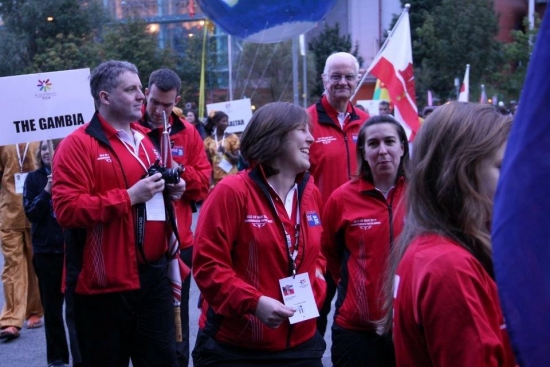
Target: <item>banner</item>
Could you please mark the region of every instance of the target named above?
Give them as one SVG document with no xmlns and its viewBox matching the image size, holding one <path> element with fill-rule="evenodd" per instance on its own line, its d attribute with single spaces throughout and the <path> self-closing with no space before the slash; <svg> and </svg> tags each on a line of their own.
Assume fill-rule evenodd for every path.
<svg viewBox="0 0 550 367">
<path fill-rule="evenodd" d="M 77 128 L 90 120 L 95 110 L 92 96 L 90 92 L 89 81 L 90 69 L 77 69 L 72 70 L 4 77 L 0 78 L 0 88 L 3 92 L 0 108 L 2 112 L 3 121 L 0 125 L 0 145 L 5 145 L 65 137 Z"/>
<path fill-rule="evenodd" d="M 228 126 L 226 130 L 227 133 L 239 133 L 243 132 L 252 116 L 251 102 L 249 98 L 236 100 L 225 102 L 215 103 L 207 105 L 207 111 L 208 115 L 212 111 L 220 111 L 225 113 L 229 116 Z"/>
<path fill-rule="evenodd" d="M 506 322 L 506 328 L 511 338 L 518 365 L 525 367 L 550 366 L 550 196 L 546 187 L 550 179 L 550 157 L 548 149 L 550 145 L 550 104 L 548 100 L 550 93 L 550 84 L 547 78 L 550 73 L 550 11 L 547 10 L 540 28 L 530 61 L 519 105 L 507 146 L 500 174 L 500 178 L 495 199 L 492 237 L 493 257 L 497 284 Z"/>
</svg>

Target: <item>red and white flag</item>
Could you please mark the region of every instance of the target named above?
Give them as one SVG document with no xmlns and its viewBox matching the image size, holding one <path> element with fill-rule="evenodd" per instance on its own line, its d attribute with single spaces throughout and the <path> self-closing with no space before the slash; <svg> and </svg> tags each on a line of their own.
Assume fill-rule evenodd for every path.
<svg viewBox="0 0 550 367">
<path fill-rule="evenodd" d="M 385 84 L 394 106 L 394 112 L 396 119 L 400 120 L 411 140 L 414 136 L 420 127 L 415 91 L 411 38 L 408 5 L 406 5 L 404 10 L 393 29 L 390 35 L 367 71 L 376 76 L 379 80 Z"/>
<path fill-rule="evenodd" d="M 458 98 L 458 101 L 463 102 L 469 102 L 469 76 L 470 66 L 471 65 L 467 64 L 463 83 L 462 84 Z"/>
</svg>

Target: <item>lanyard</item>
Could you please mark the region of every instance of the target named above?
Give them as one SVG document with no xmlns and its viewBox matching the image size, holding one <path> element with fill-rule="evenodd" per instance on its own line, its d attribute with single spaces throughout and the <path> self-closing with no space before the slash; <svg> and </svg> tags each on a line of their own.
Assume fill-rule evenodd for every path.
<svg viewBox="0 0 550 367">
<path fill-rule="evenodd" d="M 151 162 L 148 154 L 144 146 L 142 141 L 144 137 L 143 135 L 137 132 L 134 133 L 134 139 L 136 140 L 136 144 L 130 150 L 130 144 L 118 135 L 122 131 L 117 131 L 117 138 L 122 142 L 125 147 L 131 154 L 140 164 L 144 169 L 146 173 L 151 165 Z M 148 165 L 146 166 L 139 156 L 139 148 L 142 147 L 146 157 Z M 124 131 L 125 137 L 129 137 Z"/>
<path fill-rule="evenodd" d="M 291 250 L 293 246 L 292 243 L 290 234 L 286 230 L 284 225 L 281 221 L 281 225 L 284 232 L 286 241 L 288 257 L 291 264 L 291 268 L 293 277 L 295 277 L 297 268 L 296 263 L 296 259 L 298 254 L 299 248 L 300 224 L 300 218 L 299 201 L 300 200 L 296 199 L 296 215 L 295 236 L 294 251 Z M 271 195 L 270 196 L 271 203 L 278 217 L 279 217 L 279 213 Z M 294 195 L 298 194 L 297 190 L 294 190 Z"/>
<path fill-rule="evenodd" d="M 220 142 L 218 141 L 217 134 L 217 129 L 215 129 L 214 132 L 214 136 L 216 144 L 216 149 L 218 150 L 220 146 Z M 222 138 L 221 144 L 224 148 L 225 150 L 225 131 L 224 134 Z"/>
<path fill-rule="evenodd" d="M 23 173 L 23 166 L 26 155 L 28 151 L 29 143 L 26 143 L 25 149 L 22 158 L 19 149 L 19 144 L 16 144 L 16 151 L 19 165 L 20 169 L 20 173 Z"/>
</svg>

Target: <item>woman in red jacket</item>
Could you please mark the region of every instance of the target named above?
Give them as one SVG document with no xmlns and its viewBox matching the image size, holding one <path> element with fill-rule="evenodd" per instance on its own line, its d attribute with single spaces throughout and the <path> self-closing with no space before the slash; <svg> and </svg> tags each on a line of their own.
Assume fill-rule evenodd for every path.
<svg viewBox="0 0 550 367">
<path fill-rule="evenodd" d="M 197 226 L 193 259 L 193 274 L 203 298 L 197 341 L 193 353 L 194 366 L 321 366 L 321 359 L 326 346 L 324 340 L 316 330 L 316 317 L 325 295 L 325 284 L 323 276 L 325 265 L 320 246 L 322 228 L 320 219 L 321 197 L 307 171 L 309 167 L 309 149 L 314 140 L 309 129 L 309 118 L 305 110 L 292 104 L 279 102 L 265 105 L 256 112 L 242 135 L 241 151 L 251 168 L 223 179 L 211 192 L 204 203 Z"/>
<path fill-rule="evenodd" d="M 492 217 L 493 198 L 499 176 L 499 171 L 512 121 L 511 117 L 502 115 L 491 105 L 451 102 L 435 110 L 425 121 L 414 142 L 407 196 L 406 223 L 402 234 L 391 255 L 387 291 L 387 304 L 394 306 L 388 313 L 388 319 L 385 326 L 389 329 L 393 314 L 393 333 L 397 366 L 431 366 L 506 367 L 515 365 L 497 292 L 491 256 L 490 224 Z"/>
<path fill-rule="evenodd" d="M 322 218 L 323 226 L 322 245 L 328 269 L 335 279 L 338 291 L 332 334 L 331 358 L 334 366 L 394 366 L 395 360 L 390 337 L 377 334 L 375 322 L 382 318 L 382 283 L 391 246 L 403 227 L 405 179 L 404 170 L 409 158 L 407 137 L 403 127 L 390 115 L 380 115 L 369 118 L 360 129 L 356 149 L 358 177 L 346 183 L 333 192 L 325 205 Z"/>
</svg>

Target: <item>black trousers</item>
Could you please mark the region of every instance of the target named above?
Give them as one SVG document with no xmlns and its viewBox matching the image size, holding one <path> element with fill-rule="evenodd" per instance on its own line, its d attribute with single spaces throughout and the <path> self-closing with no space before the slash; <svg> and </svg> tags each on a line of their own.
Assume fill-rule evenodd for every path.
<svg viewBox="0 0 550 367">
<path fill-rule="evenodd" d="M 276 352 L 263 351 L 238 347 L 218 342 L 201 330 L 199 330 L 196 341 L 195 347 L 192 354 L 194 367 L 216 366 L 221 367 L 249 367 L 266 366 L 277 367 L 281 366 L 292 367 L 322 367 L 322 357 L 326 348 L 326 344 L 323 338 L 319 333 L 315 333 L 314 337 L 296 347 Z"/>
<path fill-rule="evenodd" d="M 75 294 L 75 304 L 76 326 L 83 360 L 85 367 L 128 367 L 130 358 L 134 367 L 151 367 L 155 366 L 176 367 L 174 310 L 170 285 L 167 275 L 167 260 L 155 264 L 140 265 L 139 272 L 141 286 L 140 290 L 96 295 L 85 295 Z"/>
<path fill-rule="evenodd" d="M 178 367 L 188 367 L 189 361 L 189 351 L 190 347 L 189 342 L 189 297 L 190 293 L 191 273 L 182 281 L 180 314 L 181 318 L 183 341 L 176 343 L 176 351 Z M 193 247 L 191 246 L 180 251 L 180 256 L 183 262 L 191 269 L 192 259 Z"/>
<path fill-rule="evenodd" d="M 331 304 L 334 297 L 336 293 L 337 287 L 330 272 L 325 273 L 326 287 L 326 297 L 322 306 L 319 312 L 320 316 L 317 318 L 317 329 L 322 337 L 325 334 L 328 322 L 328 316 L 330 312 L 331 308 Z"/>
<path fill-rule="evenodd" d="M 62 290 L 63 261 L 64 257 L 64 253 L 34 253 L 32 261 L 38 280 L 39 289 L 44 315 L 47 356 L 47 360 L 48 364 L 61 361 L 67 365 L 69 362 L 69 355 L 68 344 L 66 339 L 65 328 L 63 317 L 63 309 L 64 297 Z"/>
<path fill-rule="evenodd" d="M 331 358 L 334 367 L 354 367 L 358 366 L 381 367 L 396 367 L 395 354 L 393 344 L 390 336 L 385 335 L 381 336 L 374 331 L 358 331 L 345 329 L 333 323 L 332 330 L 332 335 Z"/>
</svg>

